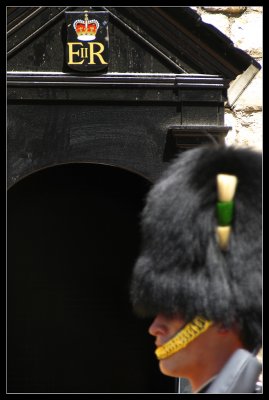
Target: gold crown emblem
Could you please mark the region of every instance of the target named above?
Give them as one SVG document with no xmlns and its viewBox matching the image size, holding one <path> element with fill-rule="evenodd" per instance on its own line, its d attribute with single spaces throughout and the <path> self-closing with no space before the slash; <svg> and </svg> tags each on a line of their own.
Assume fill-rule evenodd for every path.
<svg viewBox="0 0 269 400">
<path fill-rule="evenodd" d="M 96 20 L 88 20 L 88 15 L 86 12 L 84 19 L 84 20 L 79 19 L 75 21 L 74 20 L 73 26 L 76 32 L 78 39 L 84 41 L 93 40 L 96 38 L 96 34 L 99 27 L 99 22 Z"/>
</svg>

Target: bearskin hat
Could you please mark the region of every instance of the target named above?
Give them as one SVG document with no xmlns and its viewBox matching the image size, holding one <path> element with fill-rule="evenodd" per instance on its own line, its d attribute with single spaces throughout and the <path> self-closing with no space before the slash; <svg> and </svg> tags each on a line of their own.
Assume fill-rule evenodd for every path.
<svg viewBox="0 0 269 400">
<path fill-rule="evenodd" d="M 135 311 L 139 316 L 152 317 L 159 313 L 170 315 L 178 313 L 188 321 L 199 315 L 209 320 L 221 323 L 228 327 L 236 321 L 239 325 L 244 336 L 245 343 L 253 347 L 261 344 L 262 329 L 262 153 L 246 148 L 239 148 L 215 145 L 188 150 L 178 155 L 167 168 L 148 193 L 141 217 L 142 248 L 134 267 L 130 288 L 131 300 Z M 238 182 L 234 200 L 234 211 L 228 248 L 223 252 L 216 239 L 216 205 L 217 201 L 216 175 L 220 173 L 236 175 Z"/>
</svg>

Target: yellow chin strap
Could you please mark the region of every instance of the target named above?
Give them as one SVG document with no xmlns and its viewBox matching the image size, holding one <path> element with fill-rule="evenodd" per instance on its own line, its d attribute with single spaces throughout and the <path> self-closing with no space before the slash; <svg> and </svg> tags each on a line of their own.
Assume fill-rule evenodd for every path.
<svg viewBox="0 0 269 400">
<path fill-rule="evenodd" d="M 196 317 L 189 323 L 173 337 L 163 345 L 159 347 L 154 351 L 156 355 L 159 360 L 164 359 L 184 348 L 192 341 L 197 338 L 200 334 L 204 332 L 211 326 L 213 322 L 207 320 L 202 317 Z"/>
</svg>

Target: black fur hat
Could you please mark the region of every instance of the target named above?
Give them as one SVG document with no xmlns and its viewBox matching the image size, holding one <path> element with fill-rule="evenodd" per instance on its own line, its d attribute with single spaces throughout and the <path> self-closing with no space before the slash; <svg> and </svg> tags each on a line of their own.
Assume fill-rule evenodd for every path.
<svg viewBox="0 0 269 400">
<path fill-rule="evenodd" d="M 240 325 L 245 340 L 251 347 L 261 344 L 262 326 L 262 154 L 246 148 L 218 146 L 202 147 L 186 151 L 178 156 L 167 169 L 149 192 L 141 220 L 142 230 L 142 246 L 141 253 L 135 264 L 131 284 L 131 298 L 134 309 L 138 315 L 152 317 L 159 313 L 170 315 L 178 312 L 188 321 L 199 315 L 216 322 L 220 322 L 228 326 L 237 321 Z M 227 251 L 222 251 L 217 242 L 215 232 L 217 224 L 216 213 L 217 193 L 215 176 L 220 173 L 237 175 L 238 183 L 234 200 L 234 212 L 231 234 Z"/>
</svg>

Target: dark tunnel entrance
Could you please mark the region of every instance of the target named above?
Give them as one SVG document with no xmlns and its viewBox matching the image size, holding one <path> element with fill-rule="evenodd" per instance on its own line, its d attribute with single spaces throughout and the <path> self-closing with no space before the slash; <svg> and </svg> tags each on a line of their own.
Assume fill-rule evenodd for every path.
<svg viewBox="0 0 269 400">
<path fill-rule="evenodd" d="M 128 287 L 131 270 L 139 249 L 139 218 L 150 183 L 140 176 L 122 169 L 102 165 L 86 164 L 66 164 L 45 169 L 28 176 L 8 190 L 7 227 L 8 234 L 7 295 L 7 389 L 9 393 L 152 393 L 175 392 L 175 380 L 161 375 L 154 354 L 154 340 L 147 333 L 149 321 L 141 320 L 134 316 L 129 302 Z"/>
</svg>

